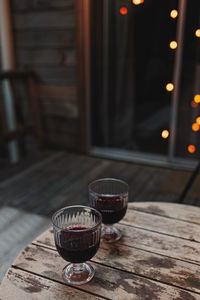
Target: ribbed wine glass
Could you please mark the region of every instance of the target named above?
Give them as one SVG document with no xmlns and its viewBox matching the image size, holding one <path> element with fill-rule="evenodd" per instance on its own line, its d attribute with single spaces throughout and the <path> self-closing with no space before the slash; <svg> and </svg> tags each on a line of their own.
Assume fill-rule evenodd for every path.
<svg viewBox="0 0 200 300">
<path fill-rule="evenodd" d="M 90 205 L 94 208 L 101 212 L 102 216 L 102 222 L 104 225 L 102 229 L 102 237 L 101 235 L 102 241 L 107 243 L 111 243 L 119 240 L 121 236 L 121 232 L 117 228 L 112 225 L 118 222 L 123 218 L 125 214 L 127 209 L 128 199 L 128 184 L 124 181 L 119 179 L 111 178 L 103 178 L 94 181 L 89 184 L 89 193 Z"/>
<path fill-rule="evenodd" d="M 73 285 L 80 285 L 85 283 L 91 280 L 94 275 L 94 270 L 92 266 L 84 261 L 90 260 L 96 253 L 99 247 L 101 232 L 101 222 L 102 218 L 100 213 L 96 210 L 90 207 L 82 206 L 71 206 L 62 208 L 53 215 L 52 220 L 53 225 L 54 233 L 55 244 L 58 252 L 63 259 L 70 262 L 63 270 L 63 277 L 65 281 Z"/>
</svg>

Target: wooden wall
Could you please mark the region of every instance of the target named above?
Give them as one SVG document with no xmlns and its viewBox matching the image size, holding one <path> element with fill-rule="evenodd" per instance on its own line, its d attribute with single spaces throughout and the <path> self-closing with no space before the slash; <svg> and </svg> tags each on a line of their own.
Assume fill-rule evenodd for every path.
<svg viewBox="0 0 200 300">
<path fill-rule="evenodd" d="M 47 133 L 48 143 L 51 145 L 69 149 L 78 149 L 80 140 L 79 119 L 79 113 L 77 95 L 77 76 L 76 72 L 77 60 L 76 54 L 75 9 L 75 0 L 10 0 L 12 9 L 14 34 L 15 40 L 17 67 L 21 69 L 30 69 L 36 72 L 38 79 L 39 95 L 44 116 L 45 126 Z"/>
</svg>

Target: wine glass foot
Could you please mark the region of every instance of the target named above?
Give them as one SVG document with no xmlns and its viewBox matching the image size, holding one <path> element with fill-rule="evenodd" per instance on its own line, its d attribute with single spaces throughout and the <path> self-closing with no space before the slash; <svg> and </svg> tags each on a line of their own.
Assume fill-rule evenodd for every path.
<svg viewBox="0 0 200 300">
<path fill-rule="evenodd" d="M 90 281 L 93 277 L 95 273 L 95 271 L 93 267 L 89 264 L 85 263 L 80 264 L 76 264 L 70 263 L 63 269 L 62 275 L 65 282 L 72 285 L 81 285 L 86 283 Z"/>
<path fill-rule="evenodd" d="M 108 226 L 104 225 L 104 226 L 101 233 L 101 241 L 105 243 L 113 243 L 117 241 L 121 238 L 122 234 L 121 233 L 116 227 L 112 226 Z"/>
</svg>

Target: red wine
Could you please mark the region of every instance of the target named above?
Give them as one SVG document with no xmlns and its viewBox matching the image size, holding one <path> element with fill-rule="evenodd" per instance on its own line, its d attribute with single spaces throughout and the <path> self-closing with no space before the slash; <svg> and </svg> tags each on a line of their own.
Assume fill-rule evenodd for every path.
<svg viewBox="0 0 200 300">
<path fill-rule="evenodd" d="M 123 218 L 126 213 L 127 208 L 127 204 L 124 204 L 124 200 L 121 198 L 117 196 L 109 197 L 104 196 L 102 197 L 97 197 L 99 198 L 95 200 L 95 203 L 94 208 L 100 211 L 102 215 L 102 223 L 107 224 L 113 224 L 118 222 Z"/>
<path fill-rule="evenodd" d="M 94 233 L 92 230 L 88 231 L 83 231 L 88 227 L 74 226 L 72 227 L 66 228 L 70 231 L 61 231 L 59 236 L 60 244 L 59 246 L 57 242 L 56 245 L 57 250 L 62 257 L 66 260 L 72 263 L 81 263 L 91 259 L 96 253 L 99 247 L 99 239 L 95 239 L 94 237 Z"/>
</svg>

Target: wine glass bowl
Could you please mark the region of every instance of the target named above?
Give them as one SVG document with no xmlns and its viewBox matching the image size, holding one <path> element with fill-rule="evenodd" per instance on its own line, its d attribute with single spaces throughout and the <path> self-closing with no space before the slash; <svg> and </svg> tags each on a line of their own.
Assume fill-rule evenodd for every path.
<svg viewBox="0 0 200 300">
<path fill-rule="evenodd" d="M 121 232 L 115 227 L 113 225 L 121 220 L 125 216 L 127 208 L 128 200 L 128 184 L 124 181 L 119 179 L 111 178 L 103 178 L 94 181 L 89 184 L 89 193 L 90 205 L 94 208 L 101 212 L 102 216 L 102 222 L 104 225 L 102 231 L 101 237 L 103 241 L 107 243 L 111 243 L 119 240 L 121 236 Z"/>
<path fill-rule="evenodd" d="M 96 210 L 90 207 L 82 206 L 71 206 L 62 208 L 53 215 L 52 220 L 54 232 L 54 238 L 56 247 L 59 254 L 63 259 L 70 262 L 63 270 L 63 279 L 68 283 L 72 285 L 80 285 L 85 283 L 91 280 L 94 275 L 94 271 L 93 267 L 89 264 L 85 262 L 93 257 L 96 253 L 99 247 L 101 232 L 101 222 L 102 218 L 100 213 Z"/>
</svg>

